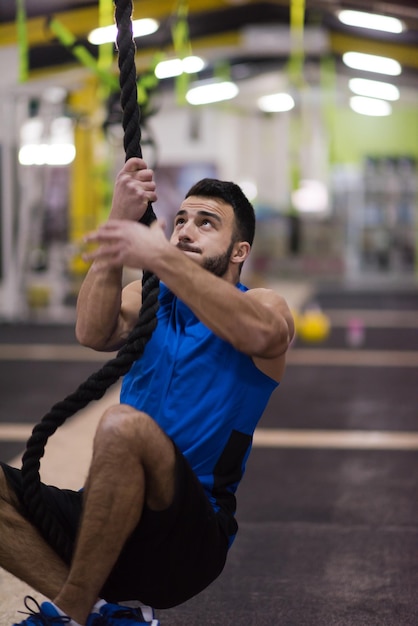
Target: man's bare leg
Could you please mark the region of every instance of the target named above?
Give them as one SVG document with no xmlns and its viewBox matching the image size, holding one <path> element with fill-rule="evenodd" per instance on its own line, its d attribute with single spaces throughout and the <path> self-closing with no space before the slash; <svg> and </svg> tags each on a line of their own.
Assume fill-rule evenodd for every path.
<svg viewBox="0 0 418 626">
<path fill-rule="evenodd" d="M 34 526 L 29 523 L 20 512 L 20 506 L 17 498 L 8 485 L 3 472 L 0 467 L 0 566 L 47 597 L 52 598 L 59 592 L 68 575 L 69 568 L 46 543 Z"/>
<path fill-rule="evenodd" d="M 86 486 L 84 510 L 70 573 L 62 588 L 54 599 L 56 605 L 80 624 L 84 624 L 99 594 L 127 539 L 140 520 L 144 504 L 155 510 L 163 510 L 171 504 L 174 494 L 175 453 L 173 444 L 150 417 L 126 405 L 119 405 L 107 409 L 98 427 L 95 438 L 92 464 Z"/>
</svg>

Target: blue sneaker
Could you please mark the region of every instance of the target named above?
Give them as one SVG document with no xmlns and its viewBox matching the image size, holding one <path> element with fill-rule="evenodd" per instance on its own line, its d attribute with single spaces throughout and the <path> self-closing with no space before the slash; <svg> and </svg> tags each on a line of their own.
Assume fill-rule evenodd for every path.
<svg viewBox="0 0 418 626">
<path fill-rule="evenodd" d="M 91 613 L 87 621 L 87 626 L 160 626 L 159 621 L 155 619 L 153 611 L 150 607 L 136 608 L 132 608 L 114 604 L 106 603 L 100 609 L 99 613 Z M 55 606 L 50 602 L 45 601 L 40 605 L 32 596 L 26 596 L 24 602 L 27 612 L 20 612 L 29 616 L 21 622 L 13 624 L 13 626 L 61 626 L 70 624 L 71 620 L 70 616 L 63 616 L 59 614 Z"/>
<path fill-rule="evenodd" d="M 20 611 L 20 613 L 28 615 L 29 617 L 18 624 L 17 622 L 12 626 L 59 626 L 69 624 L 71 620 L 71 617 L 59 615 L 54 605 L 49 602 L 44 602 L 40 605 L 32 596 L 25 596 L 24 603 L 28 612 Z"/>
<path fill-rule="evenodd" d="M 153 609 L 150 607 L 134 607 L 123 606 L 118 604 L 106 603 L 99 610 L 100 615 L 92 614 L 87 622 L 87 626 L 160 626 L 160 622 L 155 618 Z"/>
</svg>

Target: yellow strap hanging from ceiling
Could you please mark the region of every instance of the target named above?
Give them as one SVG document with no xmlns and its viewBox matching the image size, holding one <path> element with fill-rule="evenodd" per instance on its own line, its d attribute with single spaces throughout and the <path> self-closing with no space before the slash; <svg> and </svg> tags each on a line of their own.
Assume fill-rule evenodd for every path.
<svg viewBox="0 0 418 626">
<path fill-rule="evenodd" d="M 112 75 L 111 73 L 100 68 L 98 62 L 90 52 L 82 45 L 78 43 L 76 38 L 60 21 L 53 17 L 48 22 L 49 27 L 63 45 L 71 50 L 72 54 L 86 67 L 98 76 L 102 83 L 108 86 L 111 90 L 116 91 L 119 89 L 118 77 Z"/>
<path fill-rule="evenodd" d="M 114 23 L 114 5 L 113 0 L 99 0 L 99 27 L 103 27 L 111 25 Z M 101 44 L 99 47 L 98 56 L 98 65 L 101 70 L 105 70 L 111 67 L 113 60 L 113 55 L 114 45 L 111 41 L 110 43 Z"/>
<path fill-rule="evenodd" d="M 305 7 L 305 0 L 291 0 L 290 7 L 290 24 L 291 46 L 291 50 L 289 62 L 289 76 L 293 84 L 300 86 L 303 82 L 304 48 L 304 29 Z"/>
<path fill-rule="evenodd" d="M 26 13 L 25 0 L 17 0 L 16 21 L 19 57 L 19 82 L 27 82 L 29 70 L 28 53 L 27 23 Z"/>
<path fill-rule="evenodd" d="M 178 0 L 177 4 L 175 20 L 172 27 L 172 37 L 174 50 L 178 58 L 183 59 L 188 56 L 191 55 L 192 51 L 190 40 L 188 21 L 188 13 L 189 11 L 188 0 Z M 176 79 L 176 93 L 178 103 L 183 104 L 186 102 L 185 96 L 189 85 L 190 79 L 188 73 L 182 72 Z"/>
<path fill-rule="evenodd" d="M 291 47 L 290 55 L 288 65 L 288 74 L 291 85 L 299 91 L 299 95 L 304 85 L 304 30 L 305 8 L 305 0 L 291 0 L 290 5 L 290 25 Z M 294 114 L 290 118 L 289 170 L 290 176 L 290 186 L 292 191 L 298 189 L 300 184 L 301 173 L 300 152 L 302 140 L 302 118 L 299 106 Z M 289 214 L 298 214 L 291 203 Z"/>
</svg>

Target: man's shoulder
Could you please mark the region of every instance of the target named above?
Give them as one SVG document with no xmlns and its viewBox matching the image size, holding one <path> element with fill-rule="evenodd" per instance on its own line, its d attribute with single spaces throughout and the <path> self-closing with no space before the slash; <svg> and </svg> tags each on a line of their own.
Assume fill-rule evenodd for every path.
<svg viewBox="0 0 418 626">
<path fill-rule="evenodd" d="M 247 288 L 244 290 L 248 296 L 267 302 L 272 301 L 283 302 L 284 298 L 278 292 L 273 289 L 265 287 L 255 287 L 253 288 Z"/>
</svg>

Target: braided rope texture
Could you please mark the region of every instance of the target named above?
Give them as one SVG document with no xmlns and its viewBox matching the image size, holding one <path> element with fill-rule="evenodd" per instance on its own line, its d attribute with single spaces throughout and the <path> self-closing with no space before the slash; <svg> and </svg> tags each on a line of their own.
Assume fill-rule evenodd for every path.
<svg viewBox="0 0 418 626">
<path fill-rule="evenodd" d="M 22 459 L 22 478 L 24 493 L 24 501 L 28 516 L 38 529 L 42 535 L 66 563 L 70 563 L 73 551 L 73 543 L 60 523 L 47 507 L 42 496 L 40 474 L 40 461 L 45 452 L 45 447 L 49 437 L 70 417 L 93 401 L 100 399 L 111 385 L 128 372 L 133 363 L 141 356 L 157 324 L 159 281 L 155 275 L 145 270 L 142 281 L 142 305 L 137 323 L 129 336 L 125 345 L 121 348 L 116 357 L 110 360 L 98 371 L 94 373 L 71 394 L 62 401 L 55 404 L 34 428 L 28 441 Z M 142 157 L 140 145 L 140 113 L 137 101 L 137 94 L 135 60 L 135 45 L 132 33 L 132 0 L 115 0 L 115 18 L 118 29 L 117 43 L 120 74 L 121 102 L 123 112 L 124 144 L 126 159 L 136 156 Z M 156 217 L 150 203 L 141 222 L 149 226 Z"/>
</svg>

